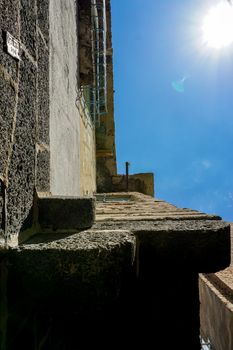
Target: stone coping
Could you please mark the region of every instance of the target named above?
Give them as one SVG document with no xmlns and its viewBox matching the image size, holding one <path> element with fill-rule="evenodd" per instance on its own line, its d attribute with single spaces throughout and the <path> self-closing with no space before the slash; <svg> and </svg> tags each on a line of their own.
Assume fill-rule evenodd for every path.
<svg viewBox="0 0 233 350">
<path fill-rule="evenodd" d="M 144 220 L 168 220 L 166 219 L 175 220 L 222 220 L 219 216 L 214 214 L 210 215 L 194 210 L 186 208 L 179 208 L 163 200 L 157 199 L 150 196 L 135 192 L 124 192 L 120 193 L 111 193 L 99 194 L 97 195 L 96 210 L 96 221 L 123 221 L 133 220 L 137 221 Z M 120 198 L 129 200 L 125 200 L 119 201 Z M 98 200 L 102 196 L 103 200 Z M 111 200 L 104 200 L 105 199 L 111 198 Z"/>
</svg>

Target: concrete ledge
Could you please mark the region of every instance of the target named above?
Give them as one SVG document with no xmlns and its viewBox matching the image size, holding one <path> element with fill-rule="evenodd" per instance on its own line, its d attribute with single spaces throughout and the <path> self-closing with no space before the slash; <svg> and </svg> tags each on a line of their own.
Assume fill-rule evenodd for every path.
<svg viewBox="0 0 233 350">
<path fill-rule="evenodd" d="M 160 265 L 162 267 L 176 266 L 180 268 L 184 267 L 197 272 L 215 272 L 223 269 L 229 266 L 230 262 L 230 225 L 222 221 L 212 220 L 184 220 L 178 221 L 169 220 L 165 221 L 125 221 L 119 222 L 115 221 L 102 223 L 98 222 L 94 225 L 93 229 L 127 229 L 134 233 L 137 239 L 137 259 L 141 269 L 150 270 L 152 271 Z"/>
<path fill-rule="evenodd" d="M 91 197 L 87 198 L 88 197 L 74 197 L 52 196 L 46 196 L 40 195 L 37 200 L 38 214 L 38 221 L 40 228 L 40 232 L 77 232 L 77 230 L 89 228 L 93 225 L 95 218 L 95 199 Z"/>
</svg>

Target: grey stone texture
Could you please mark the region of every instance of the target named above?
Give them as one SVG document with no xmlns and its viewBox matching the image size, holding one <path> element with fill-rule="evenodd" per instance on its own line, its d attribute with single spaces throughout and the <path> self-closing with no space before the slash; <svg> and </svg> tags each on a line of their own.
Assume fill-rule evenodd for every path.
<svg viewBox="0 0 233 350">
<path fill-rule="evenodd" d="M 119 278 L 126 266 L 131 265 L 134 257 L 134 249 L 135 239 L 131 234 L 126 231 L 120 231 L 115 232 L 107 231 L 93 231 L 89 230 L 71 235 L 61 235 L 57 234 L 39 235 L 34 237 L 25 244 L 13 249 L 9 253 L 10 261 L 12 265 L 11 272 L 15 271 L 23 283 L 23 286 L 28 285 L 35 293 L 40 294 L 44 292 L 43 297 L 50 298 L 56 293 L 67 293 L 77 307 L 90 308 L 95 305 L 97 295 L 104 304 L 110 298 L 115 299 L 119 293 L 120 283 Z M 72 301 L 67 300 L 67 305 Z M 60 284 L 61 289 L 57 289 Z"/>
<path fill-rule="evenodd" d="M 20 0 L 20 22 L 21 26 L 20 31 L 21 37 L 21 41 L 24 45 L 29 53 L 34 59 L 36 62 L 37 34 L 37 27 L 36 29 L 37 23 L 36 2 L 36 0 Z"/>
<path fill-rule="evenodd" d="M 1 180 L 0 183 L 0 241 L 2 240 L 4 233 L 4 186 Z M 0 244 L 1 246 L 1 242 Z"/>
<path fill-rule="evenodd" d="M 0 97 L 0 136 L 1 134 L 0 141 L 0 175 L 4 174 L 7 164 L 8 154 L 10 146 L 13 122 L 14 113 L 16 101 L 16 92 L 12 86 L 11 86 L 10 82 L 5 80 L 0 71 L 0 92 L 1 90 Z M 1 71 L 1 66 L 0 69 Z"/>
<path fill-rule="evenodd" d="M 112 230 L 126 229 L 134 233 L 137 238 L 138 245 L 140 248 L 138 251 L 138 264 L 142 260 L 144 265 L 147 260 L 148 266 L 154 267 L 162 264 L 164 266 L 175 266 L 180 267 L 185 266 L 191 270 L 198 272 L 215 272 L 226 268 L 230 263 L 230 226 L 226 222 L 215 220 L 185 220 L 175 221 L 169 220 L 157 221 L 153 220 L 147 221 L 144 220 L 140 221 L 116 221 L 112 221 L 103 223 L 97 222 L 94 226 L 95 229 Z"/>
<path fill-rule="evenodd" d="M 47 1 L 26 0 L 0 0 L 0 88 L 1 92 L 0 101 L 0 159 L 0 176 L 4 179 L 7 189 L 5 198 L 1 200 L 1 207 L 6 204 L 6 225 L 4 235 L 9 244 L 17 244 L 17 237 L 20 231 L 28 229 L 32 222 L 32 209 L 33 199 L 36 183 L 36 174 L 38 174 L 38 182 L 42 191 L 49 190 L 49 182 L 48 178 L 49 170 L 49 82 L 48 74 L 49 70 L 49 54 L 47 45 L 42 33 L 48 37 L 48 5 Z M 6 49 L 6 30 L 20 41 L 20 61 L 7 54 Z M 44 143 L 48 154 L 38 152 L 38 159 L 36 159 L 36 146 L 37 142 Z M 41 29 L 36 25 L 40 24 Z"/>
<path fill-rule="evenodd" d="M 37 48 L 37 62 L 38 66 L 37 75 L 37 114 L 36 137 L 37 142 L 36 165 L 36 190 L 45 192 L 50 190 L 50 155 L 49 146 L 50 142 L 49 129 L 49 115 L 50 111 L 49 98 L 49 1 L 37 1 L 37 20 L 38 25 Z"/>
<path fill-rule="evenodd" d="M 118 301 L 122 292 L 123 282 L 126 277 L 126 271 L 131 270 L 134 257 L 135 239 L 128 231 L 94 231 L 90 230 L 70 235 L 44 234 L 36 236 L 25 244 L 8 251 L 7 258 L 8 288 L 3 295 L 8 297 L 8 333 L 7 344 L 11 344 L 12 349 L 22 344 L 29 349 L 33 348 L 36 342 L 41 343 L 44 338 L 44 348 L 59 349 L 59 345 L 66 349 L 71 349 L 75 348 L 84 349 L 91 343 L 98 345 L 102 344 L 102 348 L 109 347 L 109 336 L 117 331 L 113 322 L 117 321 Z M 25 321 L 22 325 L 20 319 Z M 43 336 L 48 332 L 48 337 Z M 17 290 L 17 296 L 13 291 Z"/>
<path fill-rule="evenodd" d="M 37 20 L 38 26 L 40 30 L 47 45 L 48 47 L 49 43 L 49 0 L 37 0 Z"/>
<path fill-rule="evenodd" d="M 25 55 L 22 55 L 22 60 L 20 64 L 19 93 L 18 98 L 17 115 L 14 136 L 14 143 L 9 168 L 9 186 L 7 192 L 7 207 L 8 217 L 7 228 L 8 226 L 7 234 L 11 236 L 17 234 L 20 230 L 29 213 L 32 206 L 35 183 L 35 136 L 36 114 L 36 78 L 37 70 L 33 63 L 30 62 Z"/>
<path fill-rule="evenodd" d="M 40 34 L 38 36 L 38 67 L 37 77 L 38 81 L 37 91 L 38 113 L 37 137 L 38 142 L 43 143 L 49 146 L 49 92 L 48 94 L 49 88 L 49 49 L 45 44 Z"/>
<path fill-rule="evenodd" d="M 11 34 L 17 39 L 19 40 L 19 23 L 18 19 L 19 7 L 19 1 L 17 0 L 7 1 L 9 0 L 0 0 L 0 49 L 0 62 L 1 66 L 5 68 L 5 69 L 12 78 L 13 80 L 17 81 L 17 61 L 11 57 L 6 53 L 5 42 L 5 32 L 7 31 Z"/>
<path fill-rule="evenodd" d="M 51 232 L 55 231 L 62 232 L 72 231 L 75 232 L 78 230 L 88 228 L 92 226 L 94 222 L 95 218 L 95 202 L 93 198 L 83 198 L 55 196 L 47 196 L 43 197 L 38 197 L 38 220 L 41 230 Z"/>
<path fill-rule="evenodd" d="M 48 192 L 50 189 L 50 170 L 48 165 L 50 161 L 50 155 L 49 150 L 48 150 L 44 148 L 38 148 L 36 155 L 36 190 L 40 192 Z"/>
</svg>

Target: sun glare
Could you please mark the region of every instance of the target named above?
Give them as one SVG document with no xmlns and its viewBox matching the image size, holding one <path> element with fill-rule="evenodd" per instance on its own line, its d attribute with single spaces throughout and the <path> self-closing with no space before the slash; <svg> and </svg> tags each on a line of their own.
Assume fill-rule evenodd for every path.
<svg viewBox="0 0 233 350">
<path fill-rule="evenodd" d="M 213 48 L 220 49 L 228 46 L 233 43 L 233 8 L 227 3 L 219 3 L 219 4 L 211 8 L 204 19 L 203 24 L 203 37 L 204 43 Z"/>
</svg>

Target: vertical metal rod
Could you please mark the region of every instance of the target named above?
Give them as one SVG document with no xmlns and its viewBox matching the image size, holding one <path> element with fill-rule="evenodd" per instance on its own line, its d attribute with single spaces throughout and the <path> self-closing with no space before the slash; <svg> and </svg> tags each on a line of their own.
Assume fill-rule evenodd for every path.
<svg viewBox="0 0 233 350">
<path fill-rule="evenodd" d="M 126 190 L 128 193 L 129 189 L 129 167 L 130 163 L 128 162 L 125 163 L 126 167 Z"/>
</svg>

